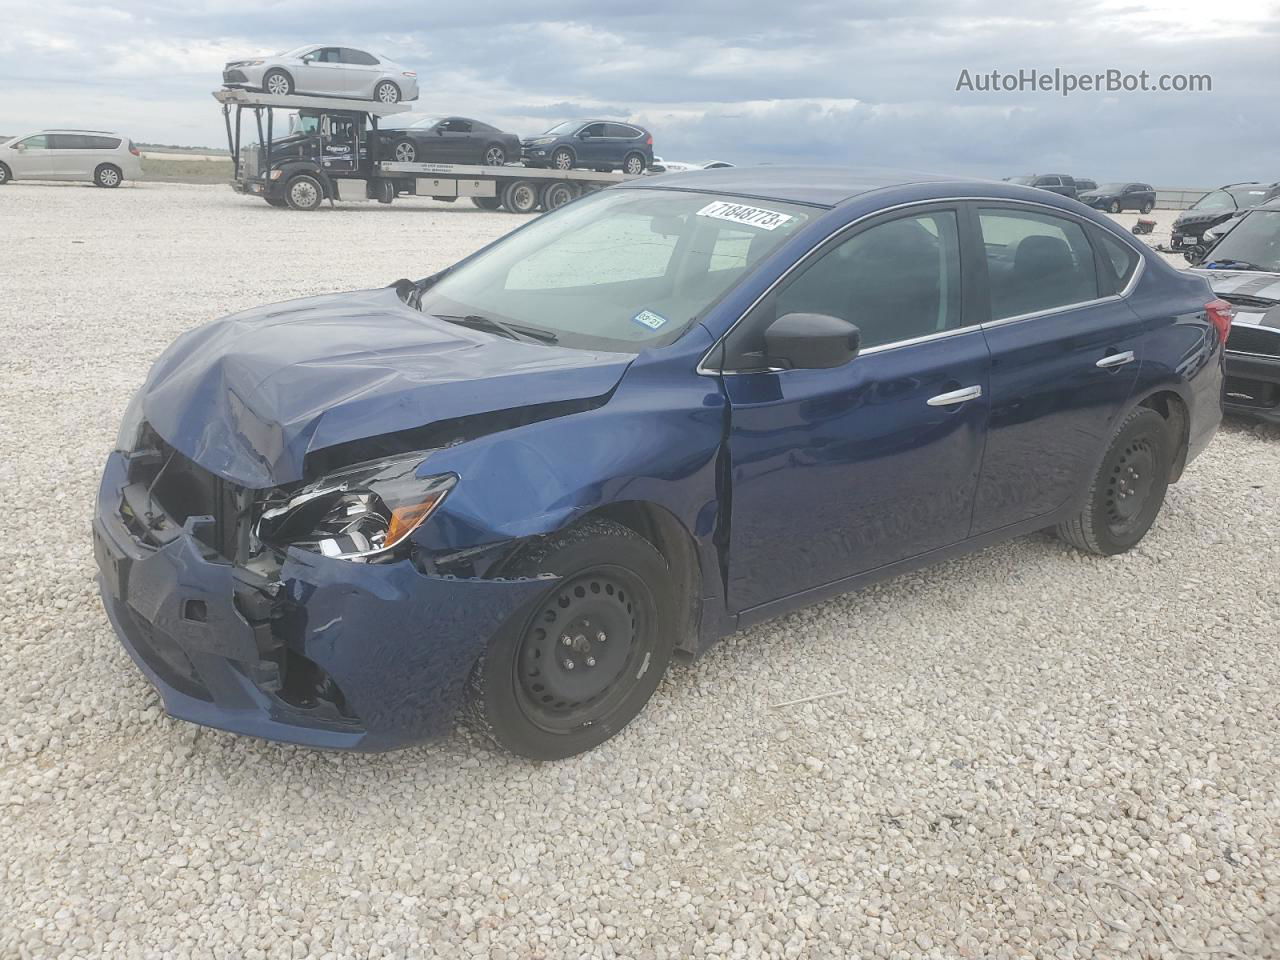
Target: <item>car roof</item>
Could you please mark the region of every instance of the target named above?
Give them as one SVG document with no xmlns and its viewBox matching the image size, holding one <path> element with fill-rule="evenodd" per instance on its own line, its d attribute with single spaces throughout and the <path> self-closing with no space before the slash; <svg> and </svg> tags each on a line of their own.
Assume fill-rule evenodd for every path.
<svg viewBox="0 0 1280 960">
<path fill-rule="evenodd" d="M 38 132 L 42 133 L 78 133 L 96 134 L 112 136 L 121 136 L 121 134 L 111 131 L 95 129 L 71 128 L 46 128 Z"/>
<path fill-rule="evenodd" d="M 643 178 L 622 185 L 631 188 L 683 189 L 711 193 L 725 193 L 759 198 L 824 206 L 834 206 L 856 196 L 885 188 L 928 183 L 973 183 L 970 179 L 925 173 L 853 168 L 761 165 L 750 167 L 719 168 L 667 173 L 647 184 Z M 1002 182 L 989 181 L 990 186 L 1000 188 L 1001 192 L 1033 190 Z M 1044 191 L 1034 191 L 1037 200 Z"/>
</svg>

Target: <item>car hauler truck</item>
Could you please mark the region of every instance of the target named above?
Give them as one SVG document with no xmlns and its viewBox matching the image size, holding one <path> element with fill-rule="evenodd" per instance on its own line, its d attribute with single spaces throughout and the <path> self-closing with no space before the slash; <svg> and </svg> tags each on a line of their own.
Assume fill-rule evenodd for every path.
<svg viewBox="0 0 1280 960">
<path fill-rule="evenodd" d="M 370 200 L 391 204 L 396 197 L 415 196 L 451 201 L 469 196 L 480 209 L 526 213 L 557 208 L 583 194 L 631 178 L 623 173 L 529 168 L 519 165 L 490 166 L 440 163 L 399 162 L 379 156 L 379 142 L 369 134 L 377 129 L 379 119 L 412 110 L 410 105 L 297 95 L 278 96 L 226 88 L 212 94 L 222 107 L 233 168 L 232 189 L 247 195 L 260 196 L 270 205 L 312 211 L 326 201 Z M 256 143 L 243 143 L 246 110 L 251 114 L 257 137 Z M 297 115 L 293 126 L 277 123 L 276 110 Z"/>
</svg>

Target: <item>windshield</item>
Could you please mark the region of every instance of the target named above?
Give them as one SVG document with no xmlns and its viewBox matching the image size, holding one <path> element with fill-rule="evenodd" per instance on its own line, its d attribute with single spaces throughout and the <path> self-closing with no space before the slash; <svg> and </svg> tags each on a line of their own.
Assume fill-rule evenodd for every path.
<svg viewBox="0 0 1280 960">
<path fill-rule="evenodd" d="M 1213 248 L 1209 258 L 1210 263 L 1226 263 L 1232 261 L 1251 265 L 1255 268 L 1271 272 L 1280 272 L 1280 210 L 1257 210 L 1242 218 L 1238 224 Z"/>
<path fill-rule="evenodd" d="M 421 296 L 422 311 L 452 319 L 480 318 L 551 333 L 562 346 L 635 352 L 673 342 L 698 316 L 749 273 L 750 269 L 809 220 L 812 212 L 803 206 L 772 201 L 725 198 L 686 192 L 633 189 L 602 191 L 536 220 L 443 276 Z"/>
<path fill-rule="evenodd" d="M 1014 177 L 1010 178 L 1009 182 L 1022 185 L 1032 185 L 1035 179 L 1034 177 L 1026 176 L 1021 177 Z"/>
<path fill-rule="evenodd" d="M 556 125 L 546 131 L 545 135 L 562 135 L 572 133 L 579 125 L 579 121 L 564 121 Z"/>
<path fill-rule="evenodd" d="M 1225 210 L 1231 210 L 1236 209 L 1236 204 L 1229 192 L 1222 190 L 1217 190 L 1206 194 L 1189 209 L 1206 211 Z"/>
</svg>

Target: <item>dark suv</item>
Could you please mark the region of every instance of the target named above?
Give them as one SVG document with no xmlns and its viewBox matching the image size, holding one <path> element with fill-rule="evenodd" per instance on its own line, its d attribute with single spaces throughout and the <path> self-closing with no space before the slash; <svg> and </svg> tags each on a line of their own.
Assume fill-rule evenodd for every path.
<svg viewBox="0 0 1280 960">
<path fill-rule="evenodd" d="M 571 120 L 558 123 L 541 136 L 523 140 L 523 159 L 527 165 L 568 170 L 576 167 L 607 171 L 619 169 L 628 174 L 639 175 L 653 164 L 653 137 L 647 130 L 629 123 L 597 120 Z"/>
<path fill-rule="evenodd" d="M 1038 188 L 1074 199 L 1077 195 L 1077 188 L 1073 177 L 1066 175 L 1030 175 L 1006 178 L 1009 182 Z"/>
<path fill-rule="evenodd" d="M 1136 182 L 1116 182 L 1104 184 L 1087 191 L 1082 191 L 1077 194 L 1077 200 L 1096 209 L 1117 213 L 1132 209 L 1145 214 L 1150 213 L 1156 204 L 1156 192 L 1150 184 Z"/>
</svg>

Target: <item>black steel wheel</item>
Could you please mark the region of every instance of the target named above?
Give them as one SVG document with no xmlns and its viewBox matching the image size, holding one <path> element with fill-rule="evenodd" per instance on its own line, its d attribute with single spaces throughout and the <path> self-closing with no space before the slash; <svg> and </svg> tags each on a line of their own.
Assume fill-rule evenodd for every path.
<svg viewBox="0 0 1280 960">
<path fill-rule="evenodd" d="M 554 168 L 562 170 L 568 170 L 573 168 L 575 162 L 575 158 L 572 150 L 566 147 L 561 147 L 554 151 L 551 158 L 551 163 Z"/>
<path fill-rule="evenodd" d="M 485 733 L 508 750 L 533 759 L 559 759 L 588 750 L 614 735 L 642 710 L 665 673 L 673 649 L 672 613 L 674 595 L 666 562 L 654 547 L 635 532 L 612 521 L 587 521 L 548 539 L 503 572 L 510 576 L 528 576 L 550 572 L 560 576 L 543 596 L 495 637 L 471 676 L 471 715 Z"/>
<path fill-rule="evenodd" d="M 1176 445 L 1168 424 L 1160 413 L 1148 407 L 1138 407 L 1127 415 L 1117 430 L 1090 487 L 1083 507 L 1079 514 L 1057 528 L 1060 538 L 1082 550 L 1102 555 L 1113 555 L 1127 551 L 1141 541 L 1154 522 L 1163 504 L 1173 464 Z"/>
<path fill-rule="evenodd" d="M 510 183 L 503 189 L 502 200 L 502 205 L 508 212 L 524 214 L 535 212 L 539 201 L 539 193 L 537 187 L 531 180 L 518 180 Z"/>
</svg>

